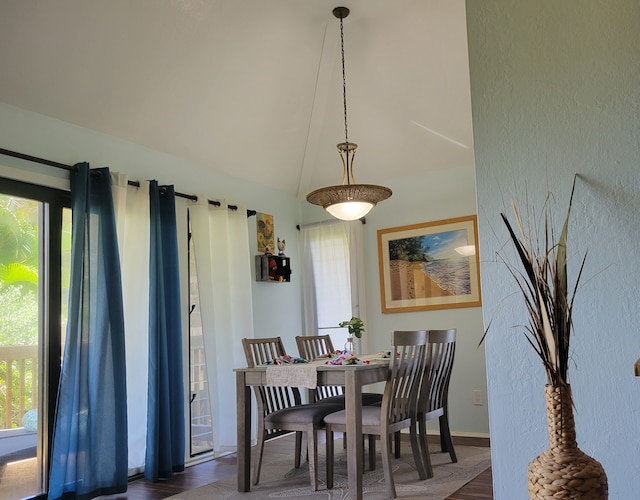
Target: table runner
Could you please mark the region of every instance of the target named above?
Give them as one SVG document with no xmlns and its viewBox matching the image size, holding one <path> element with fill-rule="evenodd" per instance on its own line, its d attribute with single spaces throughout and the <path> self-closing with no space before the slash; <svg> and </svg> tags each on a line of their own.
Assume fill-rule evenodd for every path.
<svg viewBox="0 0 640 500">
<path fill-rule="evenodd" d="M 317 367 L 327 365 L 327 360 L 323 359 L 321 360 L 316 360 L 306 363 L 285 364 L 277 365 L 268 365 L 266 370 L 267 386 L 281 386 L 302 387 L 310 389 L 317 389 Z M 381 358 L 379 354 L 361 355 L 360 359 L 365 360 L 365 363 L 388 363 L 389 359 Z"/>
<path fill-rule="evenodd" d="M 267 366 L 266 375 L 267 381 L 266 385 L 271 386 L 282 386 L 303 387 L 311 389 L 317 388 L 317 367 L 324 365 L 324 361 L 314 361 L 307 363 L 299 363 L 287 365 L 271 365 Z"/>
</svg>

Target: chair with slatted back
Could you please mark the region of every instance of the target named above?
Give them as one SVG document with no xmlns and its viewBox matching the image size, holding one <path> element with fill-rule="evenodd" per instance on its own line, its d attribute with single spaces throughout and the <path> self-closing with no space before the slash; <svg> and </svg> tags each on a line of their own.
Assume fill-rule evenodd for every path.
<svg viewBox="0 0 640 500">
<path fill-rule="evenodd" d="M 259 480 L 265 442 L 269 440 L 292 432 L 296 432 L 295 459 L 295 468 L 300 466 L 302 450 L 302 432 L 306 433 L 311 487 L 316 491 L 318 486 L 317 461 L 317 430 L 324 427 L 323 417 L 327 414 L 341 408 L 340 404 L 314 405 L 302 405 L 299 389 L 292 387 L 270 386 L 254 386 L 254 392 L 257 402 L 258 427 L 257 432 L 257 443 L 253 453 L 253 484 L 258 484 Z M 282 341 L 280 337 L 270 338 L 242 339 L 243 346 L 248 366 L 263 365 L 286 354 Z"/>
<path fill-rule="evenodd" d="M 396 493 L 390 459 L 390 444 L 393 435 L 402 429 L 415 427 L 416 406 L 418 402 L 420 383 L 424 375 L 426 356 L 425 356 L 428 334 L 426 330 L 419 331 L 393 331 L 393 346 L 397 354 L 390 359 L 390 372 L 385 387 L 381 406 L 363 406 L 362 411 L 362 434 L 380 436 L 382 461 L 387 492 L 390 498 L 396 498 Z M 327 488 L 331 489 L 333 485 L 334 431 L 343 432 L 346 428 L 346 412 L 343 410 L 329 415 L 324 418 L 326 426 L 327 466 Z M 418 474 L 421 479 L 426 479 L 426 471 L 422 468 L 421 449 L 416 432 L 411 432 L 411 445 Z"/>
<path fill-rule="evenodd" d="M 456 328 L 446 330 L 430 330 L 427 354 L 427 365 L 421 386 L 418 410 L 417 430 L 422 451 L 423 461 L 429 477 L 433 474 L 428 451 L 426 422 L 430 420 L 439 418 L 440 444 L 442 452 L 448 452 L 453 463 L 458 462 L 452 440 L 449 426 L 448 403 L 448 390 L 454 361 L 456 338 Z"/>
<path fill-rule="evenodd" d="M 300 357 L 310 361 L 335 353 L 334 347 L 330 335 L 319 335 L 315 336 L 296 336 L 296 342 Z M 314 402 L 323 403 L 341 403 L 344 407 L 344 401 L 343 388 L 340 386 L 318 386 L 313 394 Z M 362 393 L 362 405 L 368 405 L 377 403 L 382 400 L 382 395 L 377 393 Z"/>
</svg>

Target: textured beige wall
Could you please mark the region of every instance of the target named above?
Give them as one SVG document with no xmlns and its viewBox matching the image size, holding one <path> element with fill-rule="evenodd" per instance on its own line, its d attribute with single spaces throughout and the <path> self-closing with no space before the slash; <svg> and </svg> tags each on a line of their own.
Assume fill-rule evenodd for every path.
<svg viewBox="0 0 640 500">
<path fill-rule="evenodd" d="M 638 245 L 640 226 L 640 35 L 640 3 L 636 0 L 597 1 L 577 0 L 524 2 L 519 0 L 467 0 L 467 14 L 482 270 L 484 324 L 492 323 L 486 346 L 495 499 L 511 500 L 527 498 L 526 464 L 548 445 L 543 394 L 546 379 L 540 362 L 516 326 L 528 322 L 522 299 L 504 265 L 494 262 L 508 236 L 498 215 L 509 208 L 511 198 L 521 199 L 539 210 L 550 190 L 554 196 L 554 209 L 559 222 L 565 213 L 574 173 L 579 173 L 569 231 L 570 279 L 575 277 L 581 256 L 588 250 L 584 278 L 575 303 L 570 374 L 576 408 L 575 412 L 579 446 L 602 463 L 609 477 L 610 499 L 637 499 L 640 483 L 637 468 L 640 451 L 640 383 L 633 375 L 633 364 L 640 354 L 640 271 Z"/>
</svg>

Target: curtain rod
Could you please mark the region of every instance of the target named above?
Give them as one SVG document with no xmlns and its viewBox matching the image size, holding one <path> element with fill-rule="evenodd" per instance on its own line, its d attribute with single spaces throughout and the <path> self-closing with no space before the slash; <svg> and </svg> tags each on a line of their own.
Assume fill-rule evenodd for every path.
<svg viewBox="0 0 640 500">
<path fill-rule="evenodd" d="M 296 225 L 296 228 L 299 232 L 303 228 L 311 227 L 320 225 L 335 224 L 343 222 L 354 222 L 352 221 L 347 221 L 336 219 L 330 219 L 328 220 L 324 220 L 310 223 L 301 225 L 300 224 Z M 363 224 L 366 224 L 366 220 L 365 216 L 364 216 L 357 220 Z"/>
<path fill-rule="evenodd" d="M 29 155 L 1 148 L 0 149 L 0 154 L 49 166 L 73 172 L 77 171 L 77 167 L 74 165 L 69 165 Z M 191 195 L 178 192 L 175 192 L 175 196 L 188 199 L 192 201 L 197 201 L 198 197 L 195 195 Z M 256 215 L 256 210 L 247 209 L 247 218 Z M 136 187 L 140 187 L 140 182 L 129 180 L 128 184 Z M 222 205 L 219 201 L 207 200 L 209 204 L 216 206 Z M 227 205 L 230 210 L 237 210 L 239 206 L 235 205 Z"/>
</svg>

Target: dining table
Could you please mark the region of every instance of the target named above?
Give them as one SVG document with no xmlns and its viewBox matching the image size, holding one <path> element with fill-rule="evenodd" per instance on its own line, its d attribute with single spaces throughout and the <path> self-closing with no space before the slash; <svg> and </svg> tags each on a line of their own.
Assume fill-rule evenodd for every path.
<svg viewBox="0 0 640 500">
<path fill-rule="evenodd" d="M 295 377 L 295 365 L 287 365 L 288 376 L 279 378 L 278 385 L 287 385 L 300 387 L 298 380 L 305 380 L 303 387 L 309 388 L 309 373 L 312 365 L 315 372 L 314 386 L 343 386 L 345 395 L 348 485 L 350 497 L 358 500 L 362 499 L 363 474 L 364 470 L 362 429 L 362 388 L 367 385 L 386 381 L 389 373 L 389 360 L 374 355 L 360 357 L 364 364 L 328 364 L 316 361 L 307 366 L 302 362 L 299 369 L 302 377 Z M 239 492 L 249 492 L 251 487 L 251 422 L 252 404 L 251 387 L 273 385 L 273 377 L 268 377 L 268 370 L 275 371 L 275 367 L 263 365 L 250 368 L 236 368 L 237 416 L 237 488 Z"/>
</svg>

